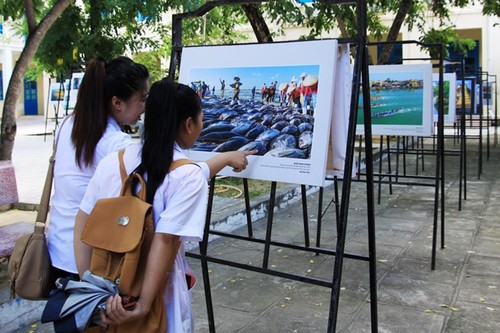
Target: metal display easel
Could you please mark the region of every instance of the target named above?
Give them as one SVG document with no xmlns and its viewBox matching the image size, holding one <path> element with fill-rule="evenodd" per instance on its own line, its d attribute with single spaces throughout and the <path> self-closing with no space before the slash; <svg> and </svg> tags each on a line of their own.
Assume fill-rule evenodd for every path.
<svg viewBox="0 0 500 333">
<path fill-rule="evenodd" d="M 393 150 L 390 146 L 389 136 L 386 137 L 387 141 L 388 173 L 382 173 L 382 156 L 384 153 L 383 146 L 384 136 L 381 136 L 380 143 L 380 160 L 378 173 L 373 175 L 379 179 L 376 181 L 378 185 L 378 199 L 380 203 L 381 189 L 381 184 L 388 184 L 391 195 L 393 185 L 408 185 L 434 187 L 435 191 L 434 204 L 433 234 L 432 239 L 431 270 L 435 270 L 437 240 L 438 220 L 440 220 L 441 248 L 445 248 L 445 204 L 444 181 L 444 112 L 438 112 L 437 133 L 437 150 L 432 154 L 436 156 L 436 168 L 434 176 L 411 175 L 406 174 L 406 156 L 409 152 L 407 148 L 408 145 L 403 140 L 405 147 L 403 153 L 404 175 L 399 174 L 399 158 L 400 154 L 399 145 L 399 140 L 396 149 L 396 164 L 395 173 L 392 172 L 391 162 L 390 157 Z M 403 60 L 437 60 L 439 72 L 438 105 L 438 110 L 443 110 L 444 106 L 443 99 L 444 95 L 443 82 L 444 81 L 443 74 L 444 50 L 443 44 L 431 43 L 424 43 L 416 41 L 397 41 L 393 42 L 387 42 L 369 43 L 366 45 L 391 45 L 414 44 L 435 50 L 438 55 L 437 57 L 421 58 L 411 58 Z M 360 149 L 358 157 L 358 176 L 356 181 L 370 182 L 368 178 L 361 179 L 361 175 L 366 177 L 367 173 L 361 173 L 361 138 L 360 141 Z M 423 158 L 426 152 L 418 148 L 414 153 Z M 365 154 L 373 149 L 371 146 L 365 145 Z"/>
<path fill-rule="evenodd" d="M 210 230 L 210 224 L 215 185 L 215 177 L 210 181 L 209 197 L 204 236 L 199 248 L 199 254 L 190 252 L 185 254 L 201 260 L 202 271 L 210 332 L 215 332 L 215 326 L 209 278 L 208 262 L 222 264 L 260 273 L 331 288 L 330 306 L 327 331 L 332 332 L 336 331 L 343 261 L 344 257 L 361 260 L 369 261 L 370 281 L 370 294 L 371 322 L 372 332 L 378 332 L 376 272 L 375 224 L 374 217 L 373 190 L 373 158 L 371 150 L 366 152 L 367 169 L 367 176 L 366 190 L 368 222 L 368 256 L 353 255 L 344 253 L 351 184 L 351 179 L 347 178 L 343 181 L 341 201 L 337 218 L 337 241 L 335 250 L 310 246 L 308 234 L 307 211 L 304 210 L 305 247 L 292 244 L 273 241 L 271 237 L 276 190 L 276 182 L 271 182 L 266 234 L 265 239 L 254 238 L 252 234 L 248 193 L 248 185 L 245 181 L 245 201 L 247 216 L 248 236 L 242 236 Z M 354 159 L 355 135 L 360 89 L 362 85 L 365 120 L 365 144 L 371 147 L 371 117 L 369 89 L 367 40 L 366 29 L 366 0 L 319 0 L 320 2 L 331 5 L 356 4 L 358 31 L 356 38 L 339 40 L 339 43 L 350 43 L 356 46 L 356 50 L 353 74 L 353 80 L 345 164 L 344 169 L 346 174 L 352 174 Z M 334 268 L 332 280 L 328 281 L 312 277 L 291 274 L 270 268 L 268 263 L 270 246 L 277 246 L 320 254 L 331 255 L 335 256 Z M 208 234 L 212 234 L 264 244 L 264 259 L 261 267 L 254 266 L 221 259 L 208 255 Z M 174 80 L 177 69 L 180 65 L 182 52 L 182 23 L 184 19 L 200 17 L 216 7 L 231 5 L 258 4 L 267 0 L 246 0 L 240 1 L 216 0 L 208 2 L 196 10 L 189 12 L 173 15 L 172 52 L 169 70 L 169 77 Z M 305 208 L 305 185 L 301 185 L 303 208 Z"/>
<path fill-rule="evenodd" d="M 480 88 L 479 91 L 479 96 L 474 98 L 480 98 L 479 105 L 479 112 L 477 116 L 472 115 L 472 109 L 475 105 L 471 105 L 471 112 L 466 114 L 465 102 L 462 106 L 462 112 L 460 116 L 461 127 L 465 133 L 467 127 L 470 129 L 478 128 L 479 132 L 477 136 L 468 135 L 467 140 L 478 140 L 478 147 L 477 178 L 480 179 L 482 173 L 483 155 L 483 127 L 485 120 L 488 128 L 490 125 L 490 119 L 483 119 L 482 104 L 482 88 Z M 462 96 L 465 96 L 465 80 L 472 80 L 473 84 L 470 90 L 475 90 L 476 81 L 482 87 L 482 71 L 481 68 L 471 67 L 467 67 L 464 62 L 457 74 L 457 80 L 462 80 Z M 467 126 L 467 121 L 468 119 L 469 126 Z M 479 123 L 476 125 L 473 123 L 475 122 Z M 489 143 L 489 136 L 487 140 Z"/>
<path fill-rule="evenodd" d="M 48 123 L 50 105 L 52 104 L 51 101 L 51 91 L 52 85 L 51 87 L 52 79 L 54 78 L 49 78 L 49 84 L 47 98 L 47 103 L 45 115 L 45 117 L 44 141 L 45 142 Z M 62 104 L 61 101 L 58 96 L 56 105 L 52 105 L 54 106 L 54 116 L 55 122 L 54 133 L 57 129 L 59 124 L 59 111 Z M 64 78 L 62 74 L 61 75 L 59 79 L 59 95 L 62 91 L 63 96 L 65 96 L 66 92 L 66 88 L 64 82 Z"/>
<path fill-rule="evenodd" d="M 492 98 L 492 102 L 494 105 L 494 119 L 492 123 L 492 126 L 494 126 L 494 143 L 493 141 L 494 146 L 496 146 L 498 142 L 497 132 L 498 122 L 498 117 L 497 96 L 497 75 L 489 74 L 489 75 L 492 79 L 491 93 L 493 94 Z"/>
</svg>

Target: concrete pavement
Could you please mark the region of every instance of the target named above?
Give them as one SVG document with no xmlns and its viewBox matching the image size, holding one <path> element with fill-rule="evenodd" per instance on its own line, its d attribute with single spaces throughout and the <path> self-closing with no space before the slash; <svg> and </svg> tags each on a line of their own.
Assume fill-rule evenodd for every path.
<svg viewBox="0 0 500 333">
<path fill-rule="evenodd" d="M 467 200 L 462 202 L 462 211 L 458 210 L 458 156 L 446 156 L 445 198 L 445 249 L 438 249 L 435 270 L 430 270 L 432 230 L 434 207 L 434 188 L 415 185 L 394 185 L 390 194 L 388 185 L 383 185 L 381 191 L 381 203 L 375 206 L 377 257 L 378 323 L 379 332 L 500 332 L 500 222 L 497 203 L 500 198 L 500 147 L 491 146 L 490 157 L 487 161 L 484 148 L 483 174 L 477 178 L 478 140 L 468 140 Z M 329 313 L 330 289 L 213 263 L 208 263 L 217 332 L 325 332 Z M 367 262 L 345 258 L 343 268 L 337 332 L 371 332 L 370 317 L 368 266 Z M 35 166 L 33 161 L 49 160 L 50 145 L 44 146 L 43 136 L 21 135 L 24 119 L 20 119 L 13 159 L 17 177 L 20 202 L 34 203 L 45 178 L 46 165 Z M 334 257 L 325 255 L 316 256 L 307 252 L 272 246 L 269 268 L 328 280 L 332 277 Z M 274 216 L 272 240 L 304 244 L 302 210 L 296 186 L 282 188 L 280 193 L 285 203 Z M 346 252 L 367 255 L 366 183 L 352 183 L 347 233 Z M 208 253 L 212 256 L 255 266 L 261 266 L 263 246 L 252 242 L 219 237 L 209 242 Z M 244 216 L 239 212 L 243 207 L 241 200 L 217 200 L 215 206 L 216 229 L 231 229 L 244 223 Z M 188 258 L 200 280 L 194 290 L 193 305 L 196 316 L 196 332 L 208 332 L 208 327 L 204 293 L 199 260 Z M 322 246 L 335 249 L 336 240 L 335 215 L 332 204 L 324 214 L 321 238 Z M 307 198 L 311 243 L 315 242 L 318 212 L 318 193 L 311 190 Z M 266 226 L 265 212 L 254 209 L 254 236 L 261 239 L 265 236 Z M 51 326 L 35 322 L 32 328 L 19 318 L 15 332 L 52 332 Z M 425 169 L 418 174 L 434 175 L 435 157 L 426 156 L 424 161 Z M 9 211 L 0 213 L 0 222 L 8 223 L 18 212 Z M 333 197 L 333 186 L 327 186 L 322 207 L 327 206 Z M 414 156 L 407 156 L 408 170 L 414 171 L 416 165 Z M 446 141 L 446 148 L 457 148 L 451 139 Z M 245 234 L 247 228 L 238 228 L 234 233 Z M 5 264 L 2 264 L 0 278 L 5 275 Z M 26 153 L 32 156 L 22 162 Z M 7 323 L 2 320 L 0 326 L 7 327 Z M 0 319 L 4 309 L 1 304 Z M 426 140 L 427 147 L 433 142 Z M 5 279 L 1 284 L 5 290 Z"/>
</svg>

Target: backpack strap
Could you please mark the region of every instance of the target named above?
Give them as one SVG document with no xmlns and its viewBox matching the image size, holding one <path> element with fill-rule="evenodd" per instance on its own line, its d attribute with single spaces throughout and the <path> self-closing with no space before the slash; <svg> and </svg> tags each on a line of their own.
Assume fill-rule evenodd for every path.
<svg viewBox="0 0 500 333">
<path fill-rule="evenodd" d="M 170 172 L 176 169 L 177 168 L 187 164 L 193 164 L 197 166 L 199 165 L 195 163 L 191 160 L 184 158 L 185 159 L 181 159 L 173 161 L 170 166 L 169 171 Z"/>
<path fill-rule="evenodd" d="M 118 152 L 119 164 L 122 183 L 128 176 L 128 175 L 125 168 L 123 158 L 125 150 L 125 148 Z M 181 159 L 173 161 L 170 166 L 169 171 L 170 172 L 181 166 L 188 164 L 193 164 L 197 166 L 199 165 L 195 163 L 191 160 L 187 159 L 183 158 L 185 159 Z"/>
<path fill-rule="evenodd" d="M 132 172 L 129 176 L 126 171 L 123 159 L 125 148 L 118 152 L 119 165 L 120 169 L 120 174 L 122 182 L 122 186 L 120 196 L 128 195 L 132 195 L 131 184 L 132 179 L 135 178 L 137 179 L 140 185 L 140 191 L 134 195 L 144 201 L 146 200 L 146 189 L 145 191 L 146 185 L 144 179 L 137 172 Z"/>
<path fill-rule="evenodd" d="M 123 158 L 125 150 L 125 148 L 118 152 L 119 164 L 121 177 L 122 183 L 124 182 L 128 175 L 127 174 L 124 164 Z"/>
<path fill-rule="evenodd" d="M 125 167 L 123 158 L 125 150 L 125 148 L 118 152 L 119 165 L 121 178 L 122 182 L 122 186 L 121 195 L 132 195 L 129 178 L 130 179 L 134 177 L 138 179 L 141 186 L 141 190 L 136 195 L 143 200 L 145 200 L 146 193 L 145 188 L 146 185 L 144 179 L 138 174 L 134 172 L 130 175 L 127 174 Z M 177 168 L 187 164 L 193 164 L 199 166 L 191 160 L 183 158 L 185 159 L 180 159 L 172 162 L 169 169 L 169 173 Z"/>
</svg>

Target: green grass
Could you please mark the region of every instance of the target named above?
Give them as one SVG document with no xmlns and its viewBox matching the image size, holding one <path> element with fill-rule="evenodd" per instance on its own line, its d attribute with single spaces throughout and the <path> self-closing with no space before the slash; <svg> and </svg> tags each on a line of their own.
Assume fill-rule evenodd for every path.
<svg viewBox="0 0 500 333">
<path fill-rule="evenodd" d="M 215 195 L 220 197 L 233 198 L 244 199 L 244 187 L 242 178 L 230 177 L 218 177 L 216 180 Z M 248 187 L 250 198 L 254 198 L 264 194 L 270 194 L 271 182 L 269 181 L 264 181 L 258 180 L 248 179 Z M 277 185 L 280 186 L 280 183 Z"/>
</svg>

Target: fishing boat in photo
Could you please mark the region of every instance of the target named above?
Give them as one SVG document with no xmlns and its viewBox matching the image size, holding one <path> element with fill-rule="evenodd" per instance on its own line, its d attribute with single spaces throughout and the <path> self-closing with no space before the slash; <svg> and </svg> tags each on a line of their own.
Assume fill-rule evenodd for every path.
<svg viewBox="0 0 500 333">
<path fill-rule="evenodd" d="M 383 117 L 393 115 L 399 113 L 403 111 L 402 107 L 401 109 L 393 109 L 385 111 L 374 113 L 373 112 L 372 117 Z"/>
</svg>

